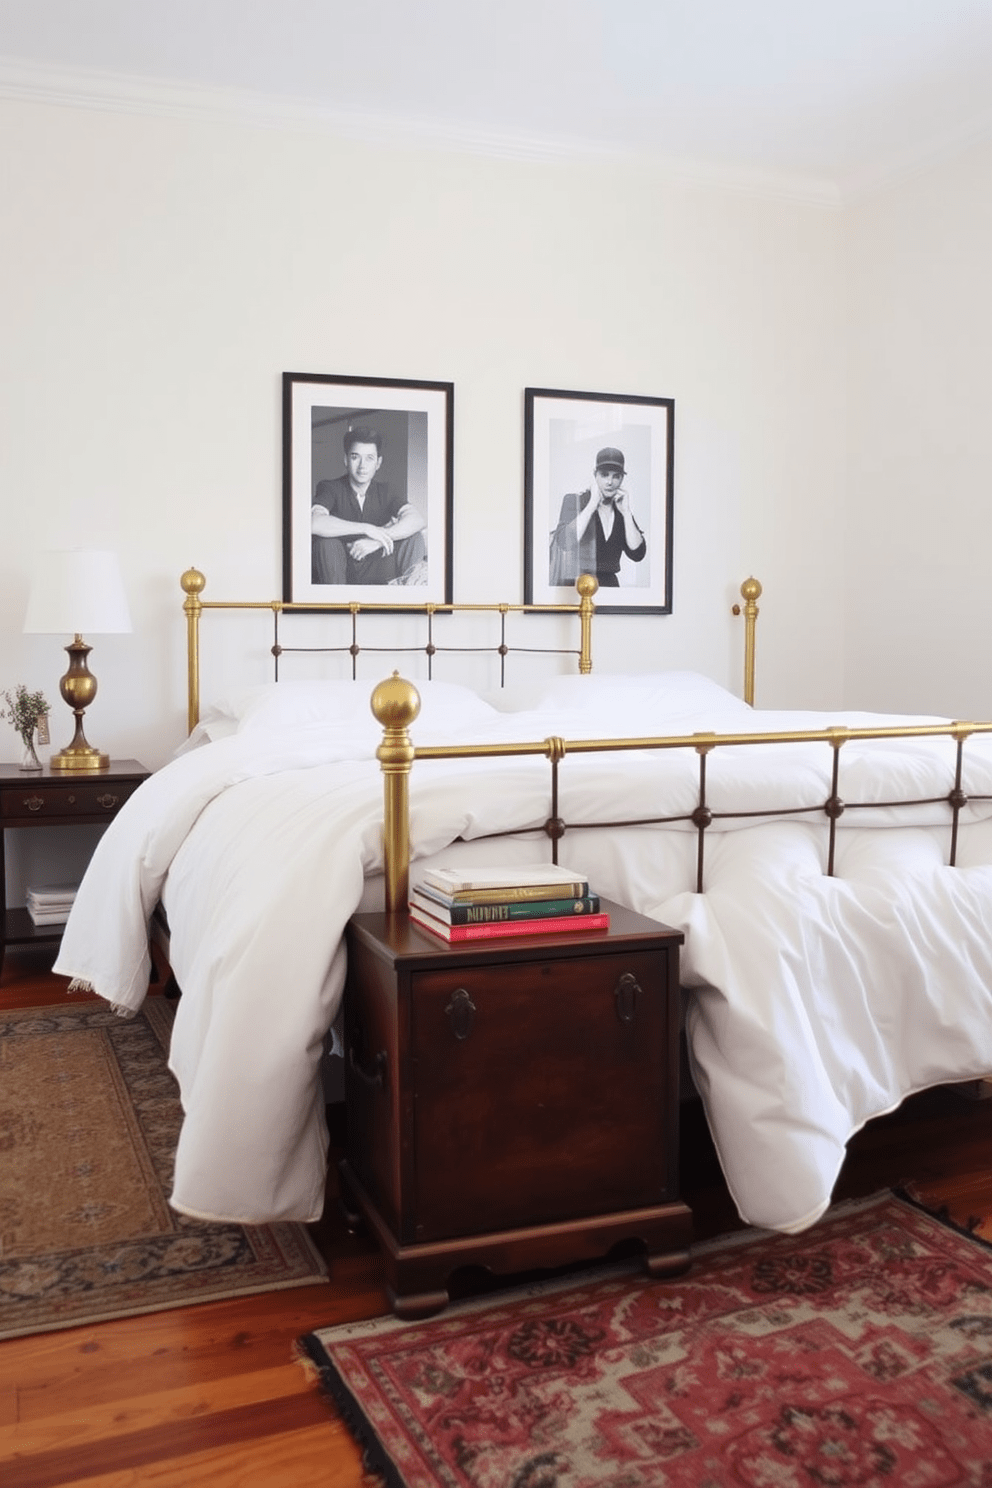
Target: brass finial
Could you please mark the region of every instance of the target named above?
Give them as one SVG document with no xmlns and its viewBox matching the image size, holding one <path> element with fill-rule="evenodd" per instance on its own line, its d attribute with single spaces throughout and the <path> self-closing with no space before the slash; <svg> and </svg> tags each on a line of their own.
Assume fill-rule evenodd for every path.
<svg viewBox="0 0 992 1488">
<path fill-rule="evenodd" d="M 417 718 L 421 706 L 419 694 L 413 684 L 400 677 L 398 671 L 394 671 L 391 677 L 379 683 L 372 692 L 370 703 L 372 713 L 382 726 L 389 729 L 405 729 Z"/>
<path fill-rule="evenodd" d="M 749 577 L 740 585 L 740 592 L 746 603 L 745 614 L 756 615 L 756 603 L 762 592 L 762 584 L 753 577 Z M 742 613 L 741 605 L 735 603 L 732 608 L 733 615 L 738 616 Z"/>
</svg>

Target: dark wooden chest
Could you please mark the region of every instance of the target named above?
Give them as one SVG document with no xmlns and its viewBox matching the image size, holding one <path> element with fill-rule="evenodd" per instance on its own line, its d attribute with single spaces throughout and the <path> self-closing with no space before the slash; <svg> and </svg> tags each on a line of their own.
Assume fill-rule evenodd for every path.
<svg viewBox="0 0 992 1488">
<path fill-rule="evenodd" d="M 610 930 L 448 945 L 414 927 L 406 916 L 356 915 L 348 928 L 349 973 L 345 997 L 347 1156 L 341 1168 L 346 1202 L 369 1223 L 384 1250 L 393 1305 L 400 1316 L 421 1316 L 446 1304 L 449 1274 L 470 1263 L 506 1273 L 601 1257 L 621 1241 L 640 1241 L 651 1270 L 663 1274 L 686 1266 L 692 1218 L 678 1194 L 678 956 L 681 934 L 610 903 Z"/>
</svg>

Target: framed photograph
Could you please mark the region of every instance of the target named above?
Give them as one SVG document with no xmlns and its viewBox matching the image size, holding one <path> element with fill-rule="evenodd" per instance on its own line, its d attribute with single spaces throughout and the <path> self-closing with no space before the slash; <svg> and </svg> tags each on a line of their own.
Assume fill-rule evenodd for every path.
<svg viewBox="0 0 992 1488">
<path fill-rule="evenodd" d="M 404 607 L 451 601 L 452 519 L 453 384 L 312 374 L 283 373 L 283 599 L 295 603 L 360 603 Z"/>
<path fill-rule="evenodd" d="M 600 584 L 595 606 L 598 612 L 671 614 L 674 441 L 674 399 L 525 388 L 525 603 L 568 603 L 579 573 L 594 573 Z"/>
</svg>

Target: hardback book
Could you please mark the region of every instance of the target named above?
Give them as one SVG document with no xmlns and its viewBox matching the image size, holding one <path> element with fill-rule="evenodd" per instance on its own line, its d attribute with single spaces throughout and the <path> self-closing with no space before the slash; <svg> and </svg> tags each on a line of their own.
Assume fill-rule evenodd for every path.
<svg viewBox="0 0 992 1488">
<path fill-rule="evenodd" d="M 581 898 L 589 893 L 589 882 L 574 870 L 548 865 L 487 868 L 433 869 L 423 875 L 423 886 L 437 892 L 454 902 L 495 903 L 523 900 L 558 898 Z"/>
<path fill-rule="evenodd" d="M 26 899 L 38 906 L 62 905 L 72 905 L 78 889 L 78 884 L 62 884 L 39 886 L 29 885 L 26 889 Z"/>
<path fill-rule="evenodd" d="M 28 913 L 32 921 L 36 926 L 61 925 L 66 923 L 69 917 L 71 906 L 60 909 L 37 909 L 28 902 L 27 907 Z"/>
<path fill-rule="evenodd" d="M 570 932 L 574 933 L 609 929 L 609 913 L 603 911 L 586 915 L 553 916 L 535 919 L 492 921 L 472 924 L 454 925 L 436 918 L 411 904 L 409 917 L 417 926 L 450 943 L 533 935 L 550 935 Z"/>
<path fill-rule="evenodd" d="M 560 897 L 535 900 L 517 900 L 482 903 L 452 900 L 433 894 L 428 885 L 412 890 L 411 906 L 453 925 L 568 916 L 588 916 L 599 911 L 600 903 L 599 896 L 594 894 L 572 897 Z"/>
</svg>

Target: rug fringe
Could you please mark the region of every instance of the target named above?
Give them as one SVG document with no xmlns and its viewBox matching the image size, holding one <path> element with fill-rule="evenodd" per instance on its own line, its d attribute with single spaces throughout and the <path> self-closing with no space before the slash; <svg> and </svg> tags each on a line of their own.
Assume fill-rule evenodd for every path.
<svg viewBox="0 0 992 1488">
<path fill-rule="evenodd" d="M 362 1450 L 364 1470 L 380 1479 L 385 1488 L 405 1488 L 404 1481 L 355 1397 L 349 1389 L 343 1377 L 331 1361 L 315 1334 L 307 1334 L 297 1339 L 294 1346 L 294 1355 L 310 1379 L 316 1378 L 321 1388 L 334 1403 L 350 1432 Z"/>
<path fill-rule="evenodd" d="M 904 1186 L 896 1186 L 891 1190 L 895 1197 L 922 1212 L 950 1230 L 972 1241 L 992 1252 L 992 1241 L 977 1233 L 978 1228 L 983 1222 L 983 1216 L 970 1216 L 964 1225 L 951 1218 L 947 1205 L 942 1205 L 936 1209 L 928 1205 L 909 1188 Z"/>
<path fill-rule="evenodd" d="M 73 978 L 66 989 L 68 995 L 74 994 L 101 995 L 93 983 L 83 978 Z M 108 1008 L 121 1018 L 130 1019 L 135 1017 L 137 1010 L 122 1004 L 117 1003 L 105 998 Z"/>
</svg>

